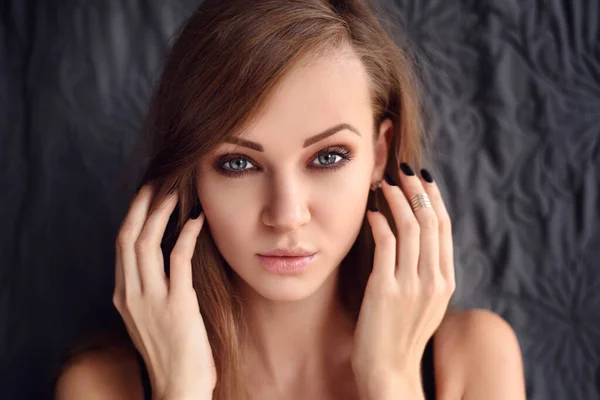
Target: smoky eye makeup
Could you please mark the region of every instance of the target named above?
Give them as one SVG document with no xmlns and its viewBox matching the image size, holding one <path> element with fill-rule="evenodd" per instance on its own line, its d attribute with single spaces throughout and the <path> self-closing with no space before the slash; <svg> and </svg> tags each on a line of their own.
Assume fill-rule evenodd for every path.
<svg viewBox="0 0 600 400">
<path fill-rule="evenodd" d="M 348 163 L 354 158 L 354 153 L 347 146 L 341 145 L 331 145 L 321 150 L 314 155 L 307 167 L 318 172 L 328 172 L 340 169 Z M 235 177 L 239 177 L 251 173 L 258 172 L 260 169 L 250 156 L 239 153 L 230 153 L 216 157 L 212 165 L 213 169 L 224 176 Z"/>
</svg>

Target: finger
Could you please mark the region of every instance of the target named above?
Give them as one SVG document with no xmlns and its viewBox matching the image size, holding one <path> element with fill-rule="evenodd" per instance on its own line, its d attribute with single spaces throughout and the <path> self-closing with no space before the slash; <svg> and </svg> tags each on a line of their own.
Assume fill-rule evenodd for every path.
<svg viewBox="0 0 600 400">
<path fill-rule="evenodd" d="M 420 277 L 432 280 L 441 278 L 441 274 L 439 262 L 439 245 L 438 222 L 436 213 L 432 207 L 422 207 L 413 212 L 419 222 L 420 232 L 420 249 L 418 265 L 418 273 Z M 400 183 L 403 191 L 409 201 L 414 195 L 422 193 L 427 193 L 423 187 L 420 180 L 414 173 L 406 163 L 401 164 Z"/>
<path fill-rule="evenodd" d="M 382 190 L 391 210 L 397 230 L 397 248 L 396 252 L 398 256 L 397 267 L 395 275 L 398 280 L 409 282 L 418 278 L 418 263 L 420 250 L 419 243 L 419 225 L 404 194 L 398 186 L 390 185 L 385 179 L 382 183 Z"/>
<path fill-rule="evenodd" d="M 383 277 L 393 278 L 396 267 L 396 239 L 384 215 L 378 212 L 367 211 L 367 216 L 372 232 L 375 243 L 373 266 L 372 274 Z"/>
<path fill-rule="evenodd" d="M 202 211 L 196 219 L 191 218 L 185 223 L 173 248 L 170 258 L 171 267 L 170 272 L 170 285 L 169 292 L 181 293 L 182 291 L 193 287 L 192 274 L 192 259 L 196 246 L 199 234 L 204 224 L 205 216 Z"/>
<path fill-rule="evenodd" d="M 116 245 L 120 259 L 120 264 L 116 264 L 116 268 L 121 268 L 123 280 L 121 286 L 124 294 L 133 293 L 141 293 L 141 280 L 137 266 L 137 259 L 135 251 L 135 243 L 143 227 L 148 211 L 153 194 L 154 188 L 150 183 L 142 187 L 131 203 L 129 210 L 122 224 L 117 237 Z"/>
<path fill-rule="evenodd" d="M 164 262 L 162 250 L 160 245 L 167 225 L 170 217 L 178 202 L 178 192 L 173 192 L 162 199 L 157 207 L 147 218 L 143 228 L 136 243 L 136 253 L 138 260 L 138 266 L 140 275 L 142 282 L 142 292 L 147 293 L 152 292 L 166 294 L 168 290 L 167 278 L 164 269 Z"/>
<path fill-rule="evenodd" d="M 443 201 L 439 187 L 432 177 L 432 182 L 428 182 L 422 177 L 426 174 L 431 177 L 429 171 L 421 170 L 421 182 L 429 196 L 431 200 L 432 206 L 436 213 L 438 218 L 439 244 L 439 248 L 440 270 L 445 280 L 454 285 L 455 281 L 455 274 L 453 254 L 453 245 L 451 221 L 448 211 Z"/>
</svg>

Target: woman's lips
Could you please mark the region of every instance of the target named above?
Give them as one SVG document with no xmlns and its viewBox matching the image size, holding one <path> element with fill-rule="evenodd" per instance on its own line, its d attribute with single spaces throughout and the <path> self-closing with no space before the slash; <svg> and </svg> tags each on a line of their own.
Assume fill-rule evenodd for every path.
<svg viewBox="0 0 600 400">
<path fill-rule="evenodd" d="M 307 270 L 308 266 L 315 256 L 315 254 L 309 256 L 293 257 L 267 256 L 257 255 L 265 268 L 272 273 L 285 274 L 290 274 L 303 272 Z"/>
</svg>

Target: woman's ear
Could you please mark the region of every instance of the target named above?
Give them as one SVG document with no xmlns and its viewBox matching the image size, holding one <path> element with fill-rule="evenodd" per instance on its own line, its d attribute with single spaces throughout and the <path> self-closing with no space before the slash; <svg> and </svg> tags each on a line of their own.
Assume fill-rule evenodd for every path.
<svg viewBox="0 0 600 400">
<path fill-rule="evenodd" d="M 393 133 L 393 123 L 391 119 L 387 118 L 380 123 L 379 128 L 379 135 L 375 142 L 375 163 L 371 180 L 371 182 L 376 182 L 383 179 L 384 174 L 388 159 L 390 146 L 392 141 Z"/>
</svg>

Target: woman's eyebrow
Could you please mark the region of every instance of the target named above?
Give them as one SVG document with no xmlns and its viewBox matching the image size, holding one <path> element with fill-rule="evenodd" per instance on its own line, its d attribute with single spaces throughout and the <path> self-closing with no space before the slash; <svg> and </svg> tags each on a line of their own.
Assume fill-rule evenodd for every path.
<svg viewBox="0 0 600 400">
<path fill-rule="evenodd" d="M 328 129 L 305 140 L 303 147 L 305 148 L 334 134 L 340 131 L 345 130 L 349 130 L 353 132 L 359 136 L 361 136 L 360 132 L 356 128 L 349 124 L 345 123 L 341 123 Z M 263 146 L 259 143 L 236 137 L 232 137 L 225 140 L 225 142 L 242 146 L 261 152 L 265 152 Z"/>
</svg>

